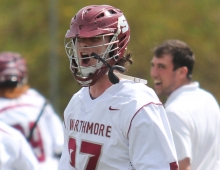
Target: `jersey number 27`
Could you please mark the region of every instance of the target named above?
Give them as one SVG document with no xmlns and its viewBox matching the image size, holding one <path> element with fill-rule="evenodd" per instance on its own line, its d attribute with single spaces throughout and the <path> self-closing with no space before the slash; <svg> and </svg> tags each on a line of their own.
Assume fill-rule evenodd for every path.
<svg viewBox="0 0 220 170">
<path fill-rule="evenodd" d="M 75 167 L 76 166 L 75 163 L 77 147 L 78 146 L 80 147 L 79 154 L 83 154 L 83 155 L 87 154 L 88 156 L 87 161 L 85 166 L 84 164 L 84 170 L 95 170 L 97 166 L 98 162 L 100 158 L 102 147 L 102 145 L 100 144 L 94 143 L 87 141 L 81 141 L 81 144 L 79 145 L 76 144 L 76 139 L 74 138 L 70 138 L 68 144 L 68 148 L 70 156 L 70 162 L 71 166 Z"/>
</svg>

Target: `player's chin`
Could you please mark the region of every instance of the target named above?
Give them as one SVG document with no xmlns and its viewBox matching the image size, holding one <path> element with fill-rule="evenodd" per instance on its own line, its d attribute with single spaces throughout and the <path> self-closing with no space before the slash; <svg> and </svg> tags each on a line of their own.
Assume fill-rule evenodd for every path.
<svg viewBox="0 0 220 170">
<path fill-rule="evenodd" d="M 161 87 L 155 86 L 154 85 L 154 89 L 157 95 L 161 95 L 162 93 Z"/>
</svg>

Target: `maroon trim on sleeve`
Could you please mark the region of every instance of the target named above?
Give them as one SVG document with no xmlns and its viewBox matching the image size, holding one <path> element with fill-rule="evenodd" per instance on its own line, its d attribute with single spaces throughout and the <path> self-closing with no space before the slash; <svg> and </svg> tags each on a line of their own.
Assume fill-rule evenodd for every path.
<svg viewBox="0 0 220 170">
<path fill-rule="evenodd" d="M 0 128 L 0 131 L 6 133 L 8 133 L 6 131 Z"/>
<path fill-rule="evenodd" d="M 0 110 L 0 115 L 2 111 L 3 112 L 9 109 L 13 109 L 14 108 L 28 106 L 33 107 L 34 106 L 35 108 L 35 105 L 27 104 L 19 104 L 21 105 L 16 105 L 10 106 L 3 108 Z"/>
<path fill-rule="evenodd" d="M 151 104 L 160 105 L 164 105 L 161 103 L 157 103 L 151 102 L 149 103 L 144 105 L 140 108 L 138 110 L 134 115 L 131 120 L 129 128 L 127 134 L 127 138 L 128 140 L 128 136 L 131 126 L 132 122 L 134 118 L 141 109 L 146 106 Z"/>
<path fill-rule="evenodd" d="M 170 162 L 170 170 L 178 170 L 178 166 L 176 162 L 172 162 L 171 164 Z"/>
<path fill-rule="evenodd" d="M 9 132 L 4 129 L 1 129 L 0 127 L 0 131 L 9 135 L 11 135 L 10 132 Z"/>
</svg>

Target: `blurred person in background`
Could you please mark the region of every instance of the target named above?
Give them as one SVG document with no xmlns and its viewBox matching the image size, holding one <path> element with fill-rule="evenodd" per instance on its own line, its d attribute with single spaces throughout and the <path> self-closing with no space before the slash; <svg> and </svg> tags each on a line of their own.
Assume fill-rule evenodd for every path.
<svg viewBox="0 0 220 170">
<path fill-rule="evenodd" d="M 177 170 L 178 168 L 174 144 L 165 111 L 155 92 L 150 88 L 141 83 L 136 82 L 122 78 L 118 78 L 125 76 L 127 79 L 129 76 L 118 73 L 124 72 L 127 67 L 132 64 L 131 54 L 126 50 L 130 37 L 130 29 L 127 21 L 121 10 L 108 5 L 91 5 L 80 9 L 76 15 L 72 18 L 70 27 L 65 36 L 68 40 L 65 45 L 66 51 L 70 61 L 70 69 L 77 83 L 82 87 L 71 99 L 64 112 L 64 132 L 65 138 L 64 147 L 59 166 L 59 170 L 81 170 L 85 169 L 90 170 L 163 170 Z"/>
<path fill-rule="evenodd" d="M 50 103 L 48 103 L 46 99 L 34 89 L 30 88 L 28 84 L 27 85 L 28 71 L 25 59 L 19 53 L 13 52 L 1 52 L 0 55 L 0 120 L 19 130 L 26 137 L 32 148 L 40 164 L 41 170 L 57 169 L 60 156 L 62 151 L 63 145 L 63 132 L 62 121 L 55 112 Z"/>
<path fill-rule="evenodd" d="M 39 164 L 29 144 L 24 137 L 19 131 L 0 121 L 0 170 L 39 170 Z"/>
<path fill-rule="evenodd" d="M 198 82 L 192 80 L 192 75 L 195 59 L 193 52 L 189 46 L 185 42 L 178 40 L 167 40 L 155 48 L 153 58 L 151 62 L 151 76 L 154 82 L 154 87 L 158 96 L 166 96 L 165 108 L 172 132 L 179 162 L 179 166 L 180 170 L 220 170 L 220 112 L 218 104 L 216 100 L 212 94 L 200 88 Z"/>
</svg>

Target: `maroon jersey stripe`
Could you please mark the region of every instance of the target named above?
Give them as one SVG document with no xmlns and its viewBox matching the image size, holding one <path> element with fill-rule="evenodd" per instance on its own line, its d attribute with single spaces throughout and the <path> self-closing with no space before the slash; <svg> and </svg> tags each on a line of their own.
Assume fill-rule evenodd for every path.
<svg viewBox="0 0 220 170">
<path fill-rule="evenodd" d="M 22 104 L 18 105 L 15 105 L 6 107 L 1 109 L 0 112 L 0 113 L 6 111 L 6 110 L 15 108 L 20 107 L 28 106 L 33 107 L 34 106 L 35 108 L 35 105 L 27 104 Z"/>
<path fill-rule="evenodd" d="M 131 120 L 127 134 L 127 138 L 128 140 L 128 136 L 131 126 L 132 122 L 134 118 L 141 109 L 146 106 L 152 104 L 158 105 L 162 105 L 162 103 L 158 103 L 150 102 L 150 103 L 143 105 L 134 115 Z"/>
</svg>

